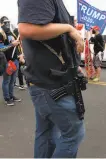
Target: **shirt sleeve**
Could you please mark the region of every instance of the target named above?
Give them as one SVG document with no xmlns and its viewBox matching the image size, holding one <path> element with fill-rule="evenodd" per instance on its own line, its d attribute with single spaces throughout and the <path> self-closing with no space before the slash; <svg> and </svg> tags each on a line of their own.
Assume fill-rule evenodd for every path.
<svg viewBox="0 0 106 159">
<path fill-rule="evenodd" d="M 55 4 L 54 6 L 53 0 L 18 0 L 18 23 L 29 23 L 39 25 L 44 25 L 49 23 L 52 22 L 55 16 Z"/>
<path fill-rule="evenodd" d="M 3 36 L 0 32 L 0 50 L 1 52 L 5 52 L 6 51 L 12 47 L 12 45 L 7 43 L 8 42 L 4 42 Z"/>
<path fill-rule="evenodd" d="M 91 37 L 90 40 L 90 42 L 95 42 L 95 38 L 93 37 Z"/>
</svg>

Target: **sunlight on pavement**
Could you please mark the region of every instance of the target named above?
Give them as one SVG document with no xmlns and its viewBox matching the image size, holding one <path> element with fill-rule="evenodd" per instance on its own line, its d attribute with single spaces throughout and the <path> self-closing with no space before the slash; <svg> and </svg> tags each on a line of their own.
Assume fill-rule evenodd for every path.
<svg viewBox="0 0 106 159">
<path fill-rule="evenodd" d="M 106 86 L 106 82 L 101 82 L 103 81 L 97 82 L 90 81 L 87 83 L 97 85 Z"/>
</svg>

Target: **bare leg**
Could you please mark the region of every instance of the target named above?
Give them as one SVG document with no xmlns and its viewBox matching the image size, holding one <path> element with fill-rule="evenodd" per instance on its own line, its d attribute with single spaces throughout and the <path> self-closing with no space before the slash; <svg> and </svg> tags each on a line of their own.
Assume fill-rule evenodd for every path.
<svg viewBox="0 0 106 159">
<path fill-rule="evenodd" d="M 96 77 L 100 79 L 101 69 L 101 67 L 98 67 L 96 71 Z"/>
<path fill-rule="evenodd" d="M 98 82 L 100 80 L 101 68 L 102 67 L 99 67 L 95 69 L 95 78 L 93 80 L 94 82 Z"/>
</svg>

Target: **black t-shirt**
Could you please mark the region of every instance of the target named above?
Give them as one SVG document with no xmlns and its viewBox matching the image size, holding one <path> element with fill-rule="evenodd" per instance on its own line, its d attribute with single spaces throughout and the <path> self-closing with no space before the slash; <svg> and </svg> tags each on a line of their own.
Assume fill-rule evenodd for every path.
<svg viewBox="0 0 106 159">
<path fill-rule="evenodd" d="M 4 52 L 5 56 L 7 60 L 7 61 L 11 60 L 15 61 L 14 60 L 18 59 L 18 53 L 19 55 L 17 47 L 16 50 L 14 54 L 14 56 L 12 59 L 12 55 L 14 47 L 12 47 L 10 48 L 5 51 Z M 0 32 L 0 43 L 4 45 L 4 47 L 7 46 L 7 48 L 10 43 L 11 45 L 11 39 L 9 38 L 14 38 L 12 34 L 13 33 L 11 33 L 7 35 L 6 34 L 7 38 L 5 41 L 2 34 Z"/>
<path fill-rule="evenodd" d="M 24 53 L 25 54 L 27 69 L 26 67 L 25 73 L 27 80 L 31 82 L 40 86 L 45 87 L 50 89 L 59 87 L 62 83 L 61 79 L 56 80 L 50 76 L 50 69 L 62 70 L 63 66 L 59 59 L 48 49 L 44 46 L 38 41 L 29 39 L 25 39 L 22 41 Z M 19 23 L 29 23 L 37 25 L 45 25 L 49 23 L 71 23 L 69 14 L 68 13 L 62 1 L 63 0 L 18 0 L 19 19 Z M 67 43 L 65 40 L 63 45 L 63 42 L 61 36 L 58 37 L 47 41 L 45 42 L 50 46 L 58 53 L 62 52 L 64 49 L 64 45 L 67 45 Z M 66 34 L 64 39 L 64 40 L 68 37 L 67 36 Z M 71 74 L 70 77 L 71 79 Z"/>
<path fill-rule="evenodd" d="M 94 36 L 96 37 L 91 37 L 90 41 L 94 43 L 94 50 L 95 54 L 99 53 L 100 51 L 103 52 L 104 50 L 104 42 L 103 38 L 101 34 L 97 34 L 97 35 Z"/>
</svg>

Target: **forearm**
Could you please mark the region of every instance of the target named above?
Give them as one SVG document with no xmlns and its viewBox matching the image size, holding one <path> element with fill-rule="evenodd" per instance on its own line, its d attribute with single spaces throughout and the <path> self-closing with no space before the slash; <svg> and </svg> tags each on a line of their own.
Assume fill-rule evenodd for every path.
<svg viewBox="0 0 106 159">
<path fill-rule="evenodd" d="M 80 41 L 81 40 L 81 36 L 79 32 L 72 26 L 70 26 L 70 31 L 69 35 L 76 41 Z M 83 38 L 82 39 L 83 41 Z"/>
<path fill-rule="evenodd" d="M 20 23 L 19 26 L 19 30 L 21 38 L 21 39 L 28 38 L 36 40 L 47 40 L 52 39 L 59 36 L 60 35 L 64 34 L 65 33 L 71 32 L 73 38 L 76 39 L 78 35 L 77 36 L 78 31 L 75 28 L 68 24 L 63 24 L 51 23 L 43 26 L 39 25 L 35 25 L 23 23 Z"/>
<path fill-rule="evenodd" d="M 0 45 L 0 51 L 3 52 L 4 52 L 8 50 L 12 47 L 14 46 L 11 44 L 7 45 Z"/>
</svg>

